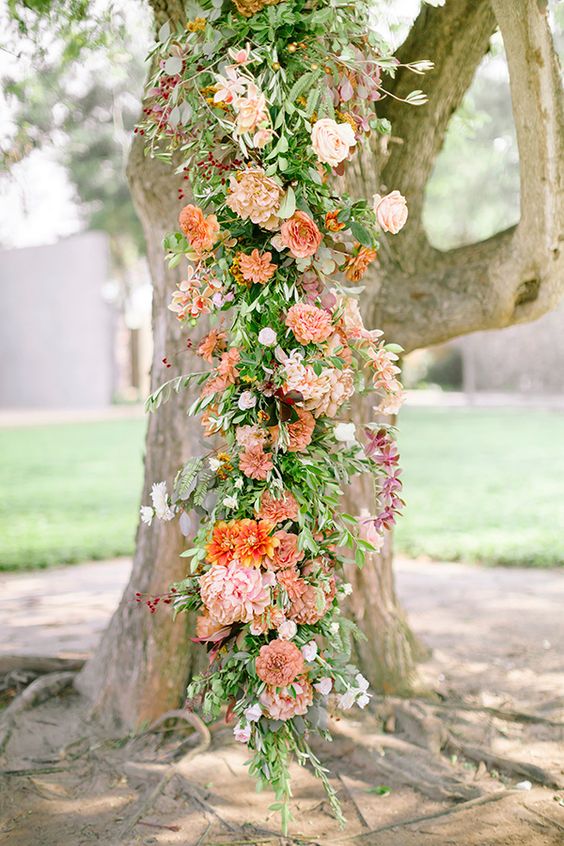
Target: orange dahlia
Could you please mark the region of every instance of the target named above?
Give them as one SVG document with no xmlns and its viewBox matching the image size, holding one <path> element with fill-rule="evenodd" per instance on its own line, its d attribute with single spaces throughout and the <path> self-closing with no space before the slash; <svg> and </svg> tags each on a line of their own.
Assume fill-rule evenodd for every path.
<svg viewBox="0 0 564 846">
<path fill-rule="evenodd" d="M 239 524 L 235 521 L 226 522 L 220 521 L 215 524 L 210 541 L 206 546 L 207 560 L 213 564 L 228 566 L 231 561 L 237 557 L 237 547 L 240 530 Z"/>
<path fill-rule="evenodd" d="M 258 284 L 264 284 L 270 280 L 276 270 L 277 265 L 271 262 L 272 255 L 269 251 L 261 255 L 258 249 L 253 249 L 252 254 L 238 253 L 239 267 L 244 280 Z"/>
<path fill-rule="evenodd" d="M 273 558 L 275 548 L 281 543 L 277 537 L 271 536 L 272 523 L 261 520 L 244 519 L 238 522 L 238 532 L 236 542 L 236 553 L 241 565 L 249 567 L 259 567 L 265 557 Z"/>
<path fill-rule="evenodd" d="M 262 646 L 256 659 L 255 666 L 258 677 L 272 687 L 284 687 L 290 684 L 299 675 L 304 671 L 304 659 L 298 647 L 289 641 L 276 639 Z"/>
</svg>

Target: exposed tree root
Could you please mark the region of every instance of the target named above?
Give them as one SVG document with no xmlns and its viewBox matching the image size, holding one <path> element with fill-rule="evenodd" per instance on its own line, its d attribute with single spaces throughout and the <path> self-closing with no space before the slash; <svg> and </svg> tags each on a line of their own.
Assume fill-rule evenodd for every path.
<svg viewBox="0 0 564 846">
<path fill-rule="evenodd" d="M 392 823 L 347 837 L 343 838 L 343 842 L 355 841 L 389 830 L 401 828 L 419 823 L 446 817 L 462 812 L 480 805 L 498 801 L 517 792 L 513 790 L 503 790 L 493 793 L 484 795 L 456 805 L 448 809 L 434 813 L 420 816 L 404 820 L 397 820 Z"/>
<path fill-rule="evenodd" d="M 163 792 L 172 778 L 179 773 L 179 768 L 193 758 L 209 748 L 211 741 L 211 736 L 208 728 L 198 717 L 190 712 L 179 710 L 173 710 L 165 713 L 151 725 L 145 734 L 150 733 L 172 718 L 184 720 L 190 724 L 200 735 L 201 739 L 198 745 L 184 754 L 177 762 L 170 763 L 167 769 L 158 782 L 138 804 L 135 810 L 124 823 L 120 832 L 120 838 L 123 839 L 130 834 L 133 829 L 147 812 L 151 809 L 158 798 Z"/>
<path fill-rule="evenodd" d="M 529 779 L 533 782 L 549 787 L 559 789 L 564 786 L 564 782 L 548 771 L 535 765 L 496 754 L 483 747 L 466 744 L 450 735 L 445 748 L 451 751 L 477 763 L 483 762 L 488 766 L 509 774 Z"/>
<path fill-rule="evenodd" d="M 28 686 L 22 693 L 17 696 L 4 712 L 0 721 L 0 753 L 4 751 L 12 732 L 17 717 L 25 711 L 57 695 L 73 683 L 76 673 L 67 671 L 53 673 L 39 677 Z"/>
<path fill-rule="evenodd" d="M 62 658 L 51 656 L 32 656 L 12 655 L 9 654 L 0 656 L 0 676 L 16 670 L 34 673 L 38 675 L 49 673 L 64 671 L 78 671 L 85 663 L 85 658 Z"/>
<path fill-rule="evenodd" d="M 432 708 L 436 710 L 457 711 L 462 711 L 481 714 L 482 713 L 487 714 L 505 721 L 526 724 L 536 724 L 545 725 L 558 728 L 564 727 L 564 722 L 544 717 L 539 714 L 485 706 L 477 706 L 466 703 L 462 701 L 458 702 L 444 702 L 434 701 L 430 702 L 427 698 L 425 702 Z M 412 699 L 419 699 L 419 697 L 412 697 Z"/>
</svg>

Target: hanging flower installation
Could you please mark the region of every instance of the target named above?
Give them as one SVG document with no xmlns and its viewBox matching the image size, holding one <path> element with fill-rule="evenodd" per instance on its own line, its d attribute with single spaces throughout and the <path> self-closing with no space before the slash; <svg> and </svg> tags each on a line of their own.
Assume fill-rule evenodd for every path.
<svg viewBox="0 0 564 846">
<path fill-rule="evenodd" d="M 355 286 L 377 256 L 379 231 L 397 233 L 407 221 L 407 206 L 398 190 L 369 203 L 335 195 L 331 180 L 371 135 L 390 131 L 374 107 L 385 94 L 384 74 L 396 72 L 398 64 L 370 29 L 368 3 L 319 0 L 293 0 L 277 5 L 237 0 L 237 9 L 226 0 L 203 0 L 202 15 L 174 33 L 167 23 L 160 31 L 143 125 L 136 129 L 146 137 L 151 154 L 176 165 L 190 182 L 193 200 L 179 211 L 179 231 L 164 239 L 169 263 L 185 267 L 169 308 L 194 332 L 202 314 L 210 317 L 213 328 L 197 342 L 197 353 L 212 367 L 165 383 L 148 401 L 150 411 L 194 380 L 202 387 L 189 413 L 200 415 L 206 435 L 222 438 L 222 447 L 201 458 L 192 458 L 179 472 L 169 495 L 163 482 L 153 486 L 153 506 L 142 507 L 142 520 L 182 518 L 195 510 L 200 525 L 186 553 L 190 574 L 168 594 L 177 611 L 197 611 L 197 640 L 209 647 L 210 670 L 190 683 L 188 698 L 200 702 L 205 717 L 215 719 L 226 704 L 235 721 L 234 736 L 251 749 L 250 769 L 262 785 L 273 788 L 285 830 L 289 817 L 289 758 L 311 766 L 324 783 L 335 815 L 342 821 L 338 800 L 323 768 L 307 743 L 313 730 L 327 737 L 326 710 L 329 693 L 340 708 L 365 707 L 370 697 L 366 680 L 348 660 L 355 626 L 340 613 L 340 601 L 351 589 L 342 579 L 342 565 L 351 558 L 361 567 L 366 553 L 381 548 L 383 531 L 391 526 L 402 503 L 396 448 L 390 427 L 368 422 L 364 434 L 339 419 L 354 393 L 374 390 L 379 398 L 376 413 L 395 414 L 402 401 L 396 345 L 384 343 L 381 331 L 365 329 L 356 299 L 363 289 Z M 372 473 L 380 513 L 340 514 L 338 497 L 354 475 Z M 421 92 L 414 92 L 407 101 L 423 103 Z M 425 62 L 408 66 L 421 73 Z"/>
</svg>

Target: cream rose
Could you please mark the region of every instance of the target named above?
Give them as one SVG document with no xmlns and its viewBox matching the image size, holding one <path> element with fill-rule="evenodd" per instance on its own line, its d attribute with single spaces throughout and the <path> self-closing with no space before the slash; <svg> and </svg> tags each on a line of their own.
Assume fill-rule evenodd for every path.
<svg viewBox="0 0 564 846">
<path fill-rule="evenodd" d="M 354 131 L 349 123 L 339 123 L 329 118 L 324 118 L 317 121 L 314 125 L 311 132 L 311 143 L 319 161 L 335 167 L 349 156 L 350 150 L 356 143 Z"/>
<path fill-rule="evenodd" d="M 408 209 L 406 200 L 397 189 L 385 196 L 377 195 L 374 196 L 374 210 L 379 225 L 383 231 L 393 234 L 397 234 L 404 226 L 408 217 Z"/>
</svg>

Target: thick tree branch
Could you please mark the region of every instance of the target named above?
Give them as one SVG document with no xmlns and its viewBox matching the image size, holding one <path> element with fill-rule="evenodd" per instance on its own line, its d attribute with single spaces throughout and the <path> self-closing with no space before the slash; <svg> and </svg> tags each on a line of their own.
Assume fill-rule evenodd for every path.
<svg viewBox="0 0 564 846">
<path fill-rule="evenodd" d="M 443 341 L 464 333 L 534 320 L 556 305 L 564 294 L 564 107 L 559 69 L 543 0 L 523 0 L 517 12 L 513 0 L 492 0 L 507 52 L 511 83 L 512 102 L 520 155 L 521 185 L 521 220 L 517 226 L 486 241 L 444 253 L 430 248 L 420 223 L 423 194 L 433 160 L 439 150 L 450 114 L 443 103 L 454 68 L 450 60 L 439 58 L 430 92 L 430 103 L 425 112 L 393 105 L 395 117 L 394 134 L 408 133 L 404 147 L 394 151 L 381 177 L 390 187 L 403 189 L 410 200 L 412 216 L 406 231 L 384 243 L 375 291 L 367 316 L 369 324 L 382 326 L 390 337 L 411 349 Z M 464 29 L 469 19 L 454 15 L 466 4 L 453 2 L 443 9 L 424 10 L 402 50 L 413 51 L 419 42 L 431 43 L 436 31 L 437 16 L 451 9 L 450 25 L 456 20 L 461 31 L 450 34 L 457 44 L 465 42 Z M 469 86 L 472 75 L 459 69 L 453 80 L 457 93 L 450 105 L 463 97 L 462 80 Z M 455 51 L 462 65 L 467 59 L 457 47 Z M 403 81 L 394 92 L 404 96 Z M 423 150 L 417 146 L 420 132 Z M 480 53 L 474 49 L 472 63 Z"/>
<path fill-rule="evenodd" d="M 541 251 L 554 251 L 559 249 L 564 235 L 564 103 L 560 68 L 549 25 L 547 0 L 523 0 L 516 9 L 513 0 L 491 0 L 504 42 L 509 68 L 514 120 L 520 157 L 521 195 L 521 218 L 520 229 L 524 234 L 532 228 L 537 232 Z"/>
<path fill-rule="evenodd" d="M 438 154 L 442 148 L 450 119 L 461 103 L 471 83 L 477 68 L 489 48 L 489 41 L 497 26 L 489 0 L 449 0 L 445 7 L 434 8 L 424 4 L 406 40 L 396 55 L 402 63 L 429 58 L 435 67 L 422 78 L 406 70 L 400 70 L 390 90 L 394 97 L 405 99 L 414 88 L 422 87 L 429 98 L 428 106 L 412 107 L 390 97 L 383 101 L 378 112 L 391 121 L 393 136 L 401 139 L 401 144 L 391 146 L 391 154 L 380 175 L 381 182 L 390 190 L 397 188 L 406 193 L 411 213 L 411 222 L 404 239 L 412 245 L 419 241 L 418 254 L 425 242 L 422 226 L 422 212 L 425 189 Z"/>
</svg>

